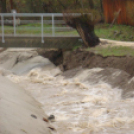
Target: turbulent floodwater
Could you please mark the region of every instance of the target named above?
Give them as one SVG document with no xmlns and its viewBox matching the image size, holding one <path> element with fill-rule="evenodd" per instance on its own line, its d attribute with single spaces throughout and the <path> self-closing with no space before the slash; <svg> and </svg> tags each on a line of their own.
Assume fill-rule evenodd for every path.
<svg viewBox="0 0 134 134">
<path fill-rule="evenodd" d="M 21 86 L 26 90 L 31 93 L 34 98 L 41 103 L 43 108 L 45 112 L 49 115 L 53 114 L 57 118 L 53 124 L 56 128 L 58 134 L 99 134 L 133 134 L 134 128 L 134 99 L 127 99 L 125 100 L 121 99 L 121 94 L 122 90 L 117 88 L 113 89 L 110 85 L 101 81 L 97 83 L 90 82 L 89 79 L 96 73 L 104 69 L 97 68 L 84 70 L 77 72 L 72 78 L 67 78 L 63 76 L 59 68 L 54 67 L 50 68 L 43 69 L 39 68 L 31 70 L 30 72 L 24 75 L 19 76 L 11 74 L 7 76 L 9 79 L 15 83 L 17 83 Z"/>
<path fill-rule="evenodd" d="M 52 123 L 55 127 L 57 131 L 57 134 L 134 134 L 134 98 L 122 99 L 121 95 L 123 90 L 118 88 L 113 88 L 106 82 L 107 78 L 115 83 L 121 82 L 123 81 L 119 80 L 122 73 L 120 70 L 113 70 L 108 71 L 100 68 L 75 70 L 68 72 L 62 73 L 59 68 L 54 66 L 48 59 L 38 56 L 38 54 L 34 52 L 29 52 L 25 53 L 13 52 L 6 51 L 0 54 L 0 66 L 5 69 L 0 69 L 0 74 L 6 77 L 16 84 L 18 84 L 31 94 L 37 101 L 41 103 L 45 113 L 49 115 L 55 115 L 55 122 Z M 132 78 L 131 81 L 134 81 Z"/>
</svg>

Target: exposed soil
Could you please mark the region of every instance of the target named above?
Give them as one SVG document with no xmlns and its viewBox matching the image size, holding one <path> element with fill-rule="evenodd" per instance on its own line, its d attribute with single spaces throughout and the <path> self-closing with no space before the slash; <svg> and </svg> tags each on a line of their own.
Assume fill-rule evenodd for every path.
<svg viewBox="0 0 134 134">
<path fill-rule="evenodd" d="M 63 54 L 62 50 L 56 50 L 58 51 L 53 50 L 49 51 L 42 50 L 44 51 L 40 50 L 37 52 L 44 57 L 49 58 L 49 60 L 55 64 L 57 66 L 61 64 L 63 64 Z"/>
<path fill-rule="evenodd" d="M 61 65 L 62 63 L 64 71 L 76 68 L 82 66 L 84 68 L 92 68 L 96 67 L 105 68 L 111 68 L 118 69 L 122 70 L 126 72 L 132 76 L 134 76 L 134 57 L 127 56 L 121 57 L 117 57 L 113 56 L 109 57 L 102 57 L 101 55 L 97 55 L 91 52 L 83 51 L 66 51 L 62 52 L 61 50 L 57 51 L 54 51 L 44 52 L 42 55 L 47 58 L 48 58 L 56 65 Z"/>
<path fill-rule="evenodd" d="M 75 52 L 69 52 L 64 53 L 63 57 L 64 57 L 63 65 L 65 69 L 66 70 L 74 68 L 78 66 L 81 66 L 85 68 L 85 67 L 88 68 L 93 68 L 95 67 L 108 68 L 106 67 L 110 68 L 119 69 L 124 71 L 128 73 L 133 76 L 134 74 L 134 57 L 113 57 L 115 56 L 109 57 L 103 57 L 100 55 L 95 55 L 94 53 L 88 52 L 77 51 Z"/>
</svg>

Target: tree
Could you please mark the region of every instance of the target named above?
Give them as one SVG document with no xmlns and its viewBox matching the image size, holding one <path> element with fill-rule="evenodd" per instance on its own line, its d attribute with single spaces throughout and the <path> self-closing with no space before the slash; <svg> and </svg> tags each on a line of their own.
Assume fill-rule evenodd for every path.
<svg viewBox="0 0 134 134">
<path fill-rule="evenodd" d="M 10 0 L 11 11 L 13 8 L 13 0 Z"/>
<path fill-rule="evenodd" d="M 11 12 L 11 11 L 13 8 L 13 0 L 0 0 L 1 5 L 0 3 L 2 9 L 2 13 L 4 13 Z"/>
<path fill-rule="evenodd" d="M 89 1 L 85 0 L 87 1 L 82 0 L 78 1 L 81 3 L 82 7 L 82 9 L 80 8 L 73 10 L 69 7 L 72 7 L 72 4 L 74 4 L 74 0 L 71 2 L 73 3 L 70 2 L 71 5 L 67 7 L 67 3 L 61 2 L 61 0 L 58 0 L 58 1 L 62 7 L 63 6 L 64 6 L 65 10 L 63 14 L 64 15 L 64 19 L 67 24 L 68 25 L 76 29 L 79 34 L 83 40 L 85 46 L 87 47 L 91 46 L 95 46 L 99 44 L 100 42 L 99 38 L 95 35 L 94 28 L 94 26 L 98 18 L 94 18 L 89 14 L 87 13 L 92 13 L 93 15 L 93 12 L 96 13 L 92 10 L 94 9 L 94 5 L 92 0 L 87 0 Z M 88 2 L 90 10 L 86 10 L 84 7 L 84 2 Z M 71 14 L 76 12 L 76 13 L 80 13 L 79 15 Z M 98 16 L 96 15 L 94 14 L 94 16 Z M 76 4 L 75 6 L 77 6 Z"/>
<path fill-rule="evenodd" d="M 89 14 L 80 13 L 80 15 L 74 15 L 71 13 L 64 13 L 64 19 L 67 24 L 68 25 L 76 29 L 77 31 L 81 37 L 84 43 L 85 47 L 90 47 L 88 46 L 92 47 L 98 45 L 100 42 L 99 38 L 95 35 L 94 28 L 95 21 L 93 20 L 92 19 L 91 15 Z"/>
<path fill-rule="evenodd" d="M 41 0 L 28 0 L 30 1 L 26 1 L 25 4 L 26 4 L 28 9 L 29 9 L 29 12 L 36 13 L 42 13 L 43 11 L 43 5 L 42 7 L 43 1 Z"/>
<path fill-rule="evenodd" d="M 43 9 L 45 13 L 49 13 L 54 12 L 54 2 L 53 2 L 50 0 L 48 1 L 44 1 L 43 4 Z"/>
<path fill-rule="evenodd" d="M 94 4 L 93 0 L 88 0 L 88 2 L 90 9 L 94 9 Z"/>
<path fill-rule="evenodd" d="M 6 0 L 0 0 L 1 6 L 1 11 L 2 13 L 6 13 L 7 11 L 6 4 Z"/>
</svg>

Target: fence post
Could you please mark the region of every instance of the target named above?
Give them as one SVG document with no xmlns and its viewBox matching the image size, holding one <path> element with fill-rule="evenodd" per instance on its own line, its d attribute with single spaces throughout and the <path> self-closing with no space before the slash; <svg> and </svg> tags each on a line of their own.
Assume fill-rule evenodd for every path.
<svg viewBox="0 0 134 134">
<path fill-rule="evenodd" d="M 41 15 L 41 43 L 44 43 L 44 28 L 43 19 L 43 15 Z"/>
<path fill-rule="evenodd" d="M 54 18 L 54 14 L 52 14 L 52 36 L 55 36 L 55 23 Z"/>
<path fill-rule="evenodd" d="M 5 43 L 4 34 L 4 17 L 5 16 L 1 15 L 1 23 L 2 35 L 2 43 Z"/>
<path fill-rule="evenodd" d="M 13 13 L 13 22 L 14 32 L 14 36 L 16 36 L 16 18 L 15 14 L 17 13 Z"/>
</svg>

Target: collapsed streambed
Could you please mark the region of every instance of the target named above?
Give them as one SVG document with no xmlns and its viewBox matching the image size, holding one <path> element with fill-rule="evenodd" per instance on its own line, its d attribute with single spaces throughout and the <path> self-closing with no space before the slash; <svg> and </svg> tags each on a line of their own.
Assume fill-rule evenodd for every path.
<svg viewBox="0 0 134 134">
<path fill-rule="evenodd" d="M 51 115 L 51 114 L 55 115 L 55 122 L 51 123 L 55 126 L 58 134 L 89 134 L 87 133 L 98 134 L 133 134 L 134 128 L 133 129 L 134 121 L 134 99 L 129 97 L 123 98 L 122 97 L 124 90 L 117 86 L 112 86 L 113 83 L 116 83 L 117 79 L 122 79 L 119 77 L 127 75 L 123 71 L 115 69 L 107 69 L 99 68 L 87 69 L 79 68 L 63 72 L 57 67 L 47 59 L 39 56 L 34 52 L 22 53 L 5 52 L 0 54 L 1 74 L 20 86 L 25 90 L 31 94 L 36 100 L 42 104 L 42 107 L 46 114 Z M 133 83 L 133 78 L 127 80 L 129 83 Z M 112 81 L 111 84 L 108 80 Z M 11 56 L 9 61 L 9 56 Z"/>
</svg>

